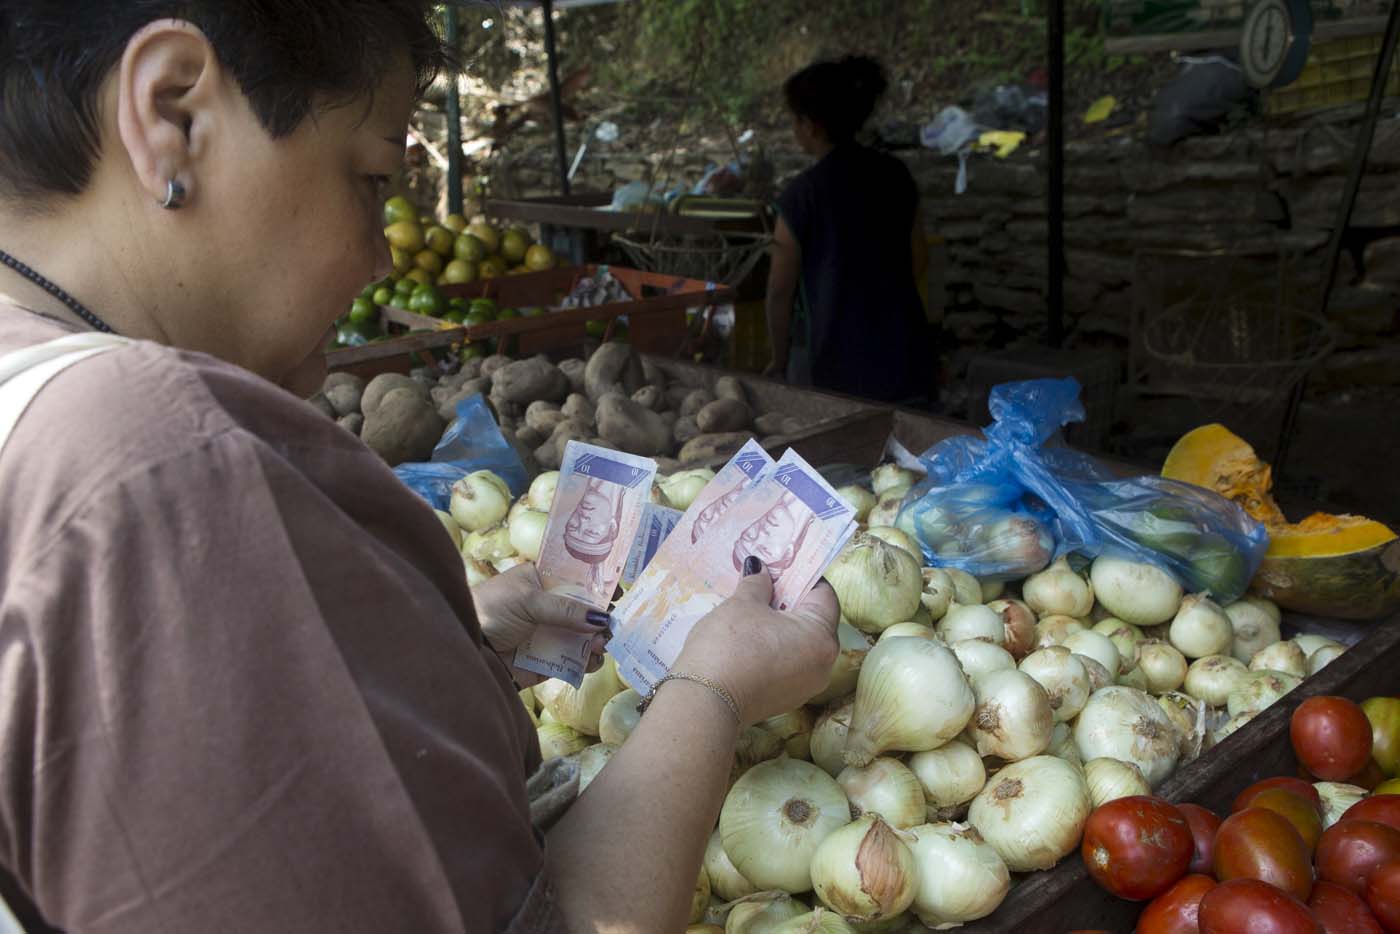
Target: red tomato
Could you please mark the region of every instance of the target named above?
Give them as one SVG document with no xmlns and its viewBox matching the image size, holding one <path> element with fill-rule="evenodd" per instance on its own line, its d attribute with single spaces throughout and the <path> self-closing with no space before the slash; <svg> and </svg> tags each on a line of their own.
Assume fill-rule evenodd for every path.
<svg viewBox="0 0 1400 934">
<path fill-rule="evenodd" d="M 1150 902 L 1139 918 L 1135 934 L 1196 934 L 1199 930 L 1199 915 L 1200 903 L 1206 893 L 1216 886 L 1215 880 L 1208 875 L 1192 874 L 1181 878 L 1167 891 Z"/>
<path fill-rule="evenodd" d="M 1365 798 L 1350 807 L 1341 817 L 1341 821 L 1357 819 L 1385 824 L 1400 831 L 1400 794 L 1382 794 Z"/>
<path fill-rule="evenodd" d="M 1290 789 L 1279 787 L 1264 790 L 1255 796 L 1251 806 L 1263 808 L 1274 811 L 1289 821 L 1300 834 L 1310 853 L 1314 850 L 1323 830 L 1322 820 L 1310 802 Z"/>
<path fill-rule="evenodd" d="M 1305 904 L 1277 887 L 1252 879 L 1236 879 L 1224 882 L 1207 892 L 1200 904 L 1199 934 L 1322 934 L 1322 929 Z"/>
<path fill-rule="evenodd" d="M 1096 809 L 1086 821 L 1081 849 L 1082 858 L 1091 876 L 1105 889 L 1118 897 L 1134 901 L 1149 899 L 1161 894 L 1186 873 L 1193 851 L 1192 835 L 1185 817 L 1169 802 L 1150 796 L 1129 796 L 1108 802 Z"/>
<path fill-rule="evenodd" d="M 1347 780 L 1348 783 L 1357 785 L 1369 791 L 1373 790 L 1387 778 L 1374 757 L 1368 761 L 1361 771 Z"/>
<path fill-rule="evenodd" d="M 1400 858 L 1400 830 L 1371 821 L 1359 820 L 1348 820 L 1334 825 L 1324 832 L 1316 850 L 1315 857 L 1319 878 L 1339 884 L 1358 895 L 1364 895 L 1366 879 L 1370 872 L 1383 863 Z"/>
<path fill-rule="evenodd" d="M 1239 878 L 1255 879 L 1275 885 L 1297 899 L 1307 899 L 1314 879 L 1309 850 L 1293 825 L 1276 812 L 1263 808 L 1251 807 L 1230 816 L 1224 821 L 1216 835 L 1214 865 L 1216 877 L 1222 882 Z"/>
<path fill-rule="evenodd" d="M 1316 883 L 1307 905 L 1323 927 L 1325 934 L 1383 934 L 1382 929 L 1364 900 L 1344 887 L 1324 880 Z"/>
<path fill-rule="evenodd" d="M 1221 823 L 1221 818 L 1211 811 L 1198 805 L 1187 803 L 1175 805 L 1186 819 L 1193 838 L 1193 855 L 1187 872 L 1210 875 L 1213 871 L 1214 847 L 1215 837 Z"/>
<path fill-rule="evenodd" d="M 1339 782 L 1345 781 L 1363 770 L 1370 761 L 1372 748 L 1372 725 L 1359 705 L 1345 698 L 1332 696 L 1308 698 L 1294 710 L 1290 725 L 1290 735 L 1295 753 L 1301 764 L 1322 780 Z"/>
<path fill-rule="evenodd" d="M 1387 933 L 1400 932 L 1400 861 L 1388 861 L 1372 871 L 1368 878 L 1365 892 L 1367 903 Z"/>
<path fill-rule="evenodd" d="M 1251 805 L 1253 798 L 1262 791 L 1274 788 L 1285 788 L 1301 795 L 1313 803 L 1321 816 L 1323 810 L 1320 795 L 1312 783 L 1301 778 L 1282 776 L 1259 781 L 1247 788 L 1237 796 L 1232 805 L 1232 812 L 1237 812 Z"/>
</svg>

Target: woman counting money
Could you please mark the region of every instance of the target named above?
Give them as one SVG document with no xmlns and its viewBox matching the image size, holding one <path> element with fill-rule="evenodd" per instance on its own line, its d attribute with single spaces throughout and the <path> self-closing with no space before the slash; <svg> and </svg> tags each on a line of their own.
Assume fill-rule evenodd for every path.
<svg viewBox="0 0 1400 934">
<path fill-rule="evenodd" d="M 503 658 L 542 624 L 603 636 L 606 620 L 541 591 L 533 569 L 522 567 L 469 594 L 458 557 L 431 512 L 363 445 L 298 398 L 316 384 L 327 330 L 358 289 L 390 268 L 378 218 L 383 180 L 398 168 L 413 102 L 443 60 L 426 1 L 412 0 L 0 0 L 0 581 L 0 892 L 28 931 L 103 932 L 651 932 L 681 931 L 741 726 L 795 707 L 822 687 L 835 651 L 836 600 L 824 585 L 788 614 L 769 610 L 771 578 L 755 559 L 734 595 L 699 624 L 627 745 L 552 827 L 532 826 L 526 780 L 539 764 L 539 748 Z"/>
</svg>

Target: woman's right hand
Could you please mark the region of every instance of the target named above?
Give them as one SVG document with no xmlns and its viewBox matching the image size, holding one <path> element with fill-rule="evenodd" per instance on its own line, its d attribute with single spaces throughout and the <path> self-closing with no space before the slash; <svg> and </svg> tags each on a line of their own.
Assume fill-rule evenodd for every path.
<svg viewBox="0 0 1400 934">
<path fill-rule="evenodd" d="M 673 669 L 678 672 L 703 676 L 722 684 L 733 695 L 739 707 L 741 724 L 747 725 L 797 708 L 825 688 L 839 649 L 836 633 L 841 611 L 833 589 L 823 580 L 789 612 L 772 610 L 773 583 L 767 568 L 742 578 L 733 596 L 701 619 L 692 630 Z"/>
</svg>

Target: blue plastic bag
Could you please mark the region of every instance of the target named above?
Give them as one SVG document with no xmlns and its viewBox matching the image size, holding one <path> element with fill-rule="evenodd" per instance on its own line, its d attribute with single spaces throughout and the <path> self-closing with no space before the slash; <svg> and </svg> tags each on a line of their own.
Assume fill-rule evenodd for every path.
<svg viewBox="0 0 1400 934">
<path fill-rule="evenodd" d="M 1048 445 L 1062 426 L 1084 418 L 1077 380 L 1029 380 L 994 387 L 988 401 L 994 423 L 985 429 L 985 440 L 965 437 L 946 439 L 919 456 L 929 475 L 914 491 L 898 517 L 901 528 L 918 539 L 928 562 L 956 567 L 983 578 L 1010 579 L 1036 572 L 1054 557 L 1075 552 L 1091 557 L 1105 553 L 1161 567 L 1192 592 L 1206 592 L 1219 602 L 1230 603 L 1244 593 L 1268 546 L 1267 530 L 1232 502 L 1208 490 L 1154 476 L 1118 480 L 1087 454 Z"/>
<path fill-rule="evenodd" d="M 484 469 L 492 471 L 506 481 L 513 496 L 520 497 L 528 488 L 530 479 L 516 452 L 502 434 L 482 396 L 477 394 L 458 402 L 454 421 L 449 425 L 434 451 L 430 462 L 401 464 L 393 470 L 406 485 L 436 509 L 449 511 L 452 484 L 469 473 Z"/>
</svg>

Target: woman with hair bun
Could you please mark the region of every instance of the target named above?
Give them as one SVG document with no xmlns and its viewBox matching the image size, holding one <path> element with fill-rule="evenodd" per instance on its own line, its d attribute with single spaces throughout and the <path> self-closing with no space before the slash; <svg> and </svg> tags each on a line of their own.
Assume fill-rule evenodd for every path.
<svg viewBox="0 0 1400 934">
<path fill-rule="evenodd" d="M 766 306 L 773 357 L 766 374 L 881 401 L 925 402 L 934 383 L 931 338 L 914 276 L 914 242 L 922 240 L 916 186 L 905 164 L 855 141 L 888 86 L 882 66 L 870 57 L 853 56 L 809 65 L 786 80 L 784 91 L 799 146 L 818 160 L 781 194 Z"/>
</svg>

